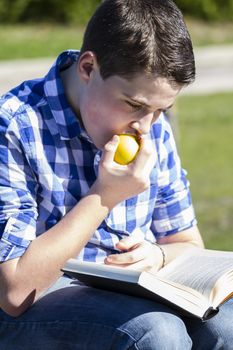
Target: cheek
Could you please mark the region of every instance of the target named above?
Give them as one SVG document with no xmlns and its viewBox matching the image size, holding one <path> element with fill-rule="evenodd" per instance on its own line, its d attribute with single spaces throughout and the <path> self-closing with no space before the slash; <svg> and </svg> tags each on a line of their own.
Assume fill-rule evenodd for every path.
<svg viewBox="0 0 233 350">
<path fill-rule="evenodd" d="M 99 118 L 97 117 L 101 114 L 100 107 L 100 106 L 98 102 L 97 96 L 92 96 L 92 94 L 87 94 L 80 104 L 80 110 L 81 114 L 84 124 L 92 122 Z"/>
<path fill-rule="evenodd" d="M 122 116 L 122 114 L 120 110 L 117 105 L 113 103 L 109 103 L 106 98 L 106 101 L 102 100 L 103 101 L 93 101 L 93 103 L 87 103 L 85 107 L 85 111 L 84 111 L 87 117 L 89 122 L 95 124 L 95 126 L 100 125 L 105 129 L 109 129 L 107 130 L 114 129 L 115 124 L 116 125 L 121 124 Z"/>
<path fill-rule="evenodd" d="M 87 129 L 90 134 L 98 134 L 101 129 L 101 134 L 106 136 L 109 140 L 113 134 L 118 133 L 124 132 L 128 126 L 129 122 L 129 117 L 124 109 L 122 102 L 113 97 L 109 92 L 105 91 L 97 91 L 89 90 L 82 103 L 80 110 L 85 128 Z"/>
</svg>

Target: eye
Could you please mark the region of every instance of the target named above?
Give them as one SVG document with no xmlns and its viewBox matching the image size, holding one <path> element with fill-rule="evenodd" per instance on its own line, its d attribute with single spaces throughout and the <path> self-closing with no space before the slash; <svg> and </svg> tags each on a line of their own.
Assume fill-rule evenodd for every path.
<svg viewBox="0 0 233 350">
<path fill-rule="evenodd" d="M 132 103 L 133 102 L 127 101 L 126 102 L 128 106 L 129 106 L 134 110 L 139 110 L 143 107 L 141 105 Z"/>
</svg>

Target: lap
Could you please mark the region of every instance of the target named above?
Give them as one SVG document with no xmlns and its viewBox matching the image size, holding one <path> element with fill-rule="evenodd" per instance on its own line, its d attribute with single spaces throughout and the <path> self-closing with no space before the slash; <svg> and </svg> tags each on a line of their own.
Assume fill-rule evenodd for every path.
<svg viewBox="0 0 233 350">
<path fill-rule="evenodd" d="M 144 339 L 143 334 L 151 328 L 156 335 L 160 334 L 162 339 L 174 336 L 173 343 L 185 341 L 191 345 L 190 335 L 194 339 L 200 331 L 207 332 L 208 328 L 206 324 L 211 328 L 218 323 L 216 319 L 229 317 L 227 303 L 219 315 L 205 323 L 196 320 L 182 319 L 171 309 L 164 305 L 147 300 L 116 293 L 108 292 L 87 287 L 68 278 L 63 277 L 39 300 L 27 311 L 18 318 L 14 319 L 0 311 L 0 344 L 8 338 L 10 344 L 6 343 L 4 349 L 25 349 L 29 348 L 46 350 L 51 349 L 86 349 L 90 350 L 99 349 L 140 349 L 140 342 L 147 341 L 155 343 L 154 335 L 149 334 L 148 339 Z M 148 350 L 157 348 L 148 345 Z M 15 348 L 12 344 L 19 344 Z M 181 340 L 181 334 L 185 336 Z"/>
<path fill-rule="evenodd" d="M 228 350 L 232 349 L 233 339 L 233 324 L 231 320 L 233 312 L 233 299 L 231 299 L 221 306 L 218 314 L 212 318 L 205 322 L 201 322 L 195 319 L 189 319 L 185 320 L 186 328 L 192 339 L 194 348 L 200 350 L 205 350 L 209 347 L 211 349 L 221 349 Z"/>
</svg>

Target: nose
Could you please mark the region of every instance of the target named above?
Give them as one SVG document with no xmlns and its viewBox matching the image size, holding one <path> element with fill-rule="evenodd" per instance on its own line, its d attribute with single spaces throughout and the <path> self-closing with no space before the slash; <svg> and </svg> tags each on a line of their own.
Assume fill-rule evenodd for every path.
<svg viewBox="0 0 233 350">
<path fill-rule="evenodd" d="M 148 114 L 144 116 L 137 121 L 132 122 L 131 125 L 132 128 L 141 134 L 145 134 L 149 133 L 151 126 L 156 120 L 159 116 L 160 115 L 160 111 L 156 111 Z"/>
</svg>

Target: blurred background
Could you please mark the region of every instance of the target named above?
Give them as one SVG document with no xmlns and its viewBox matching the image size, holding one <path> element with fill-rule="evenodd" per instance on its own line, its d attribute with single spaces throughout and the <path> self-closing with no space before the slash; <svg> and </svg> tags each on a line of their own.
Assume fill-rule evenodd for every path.
<svg viewBox="0 0 233 350">
<path fill-rule="evenodd" d="M 233 163 L 232 159 L 233 151 L 233 42 L 233 0 L 174 0 L 183 12 L 193 41 L 197 67 L 197 77 L 196 82 L 182 92 L 172 112 L 171 121 L 175 134 L 183 165 L 188 172 L 194 204 L 200 229 L 207 247 L 215 249 L 233 250 Z M 81 45 L 85 24 L 101 0 L 0 0 L 0 93 L 3 93 L 23 80 L 43 76 L 56 57 L 61 51 L 72 48 L 79 49 Z"/>
</svg>

